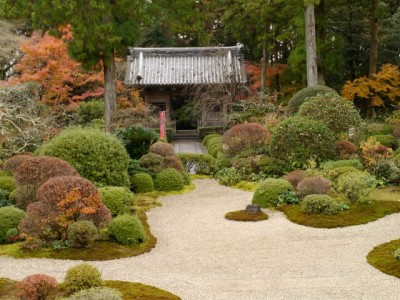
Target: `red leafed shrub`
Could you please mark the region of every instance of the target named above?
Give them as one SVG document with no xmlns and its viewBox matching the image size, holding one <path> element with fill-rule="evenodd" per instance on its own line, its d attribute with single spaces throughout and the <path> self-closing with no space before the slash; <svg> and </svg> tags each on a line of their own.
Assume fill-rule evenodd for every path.
<svg viewBox="0 0 400 300">
<path fill-rule="evenodd" d="M 324 194 L 331 188 L 331 184 L 330 181 L 322 177 L 316 176 L 311 176 L 313 177 L 309 177 L 305 178 L 299 182 L 296 189 L 297 193 L 300 197 L 304 197 L 308 195 L 315 194 Z"/>
<path fill-rule="evenodd" d="M 234 156 L 240 153 L 245 150 L 250 149 L 257 149 L 264 146 L 268 144 L 271 136 L 270 131 L 260 125 L 256 123 L 246 123 L 240 124 L 234 126 L 225 133 L 222 139 L 224 153 L 230 156 Z"/>
<path fill-rule="evenodd" d="M 357 154 L 358 149 L 357 148 L 352 142 L 345 140 L 338 140 L 340 141 L 336 141 L 336 150 L 339 158 L 342 159 L 347 159 L 356 154 Z"/>
<path fill-rule="evenodd" d="M 18 154 L 20 155 L 16 155 L 8 159 L 4 162 L 3 169 L 4 170 L 15 172 L 16 169 L 23 163 L 28 160 L 33 158 L 34 157 L 30 154 Z"/>
<path fill-rule="evenodd" d="M 306 175 L 305 171 L 298 169 L 297 169 L 290 172 L 286 175 L 284 179 L 285 179 L 291 183 L 294 188 L 296 188 L 299 182 L 303 180 L 306 176 Z"/>
<path fill-rule="evenodd" d="M 171 156 L 167 156 L 164 158 L 163 165 L 163 169 L 169 168 L 173 168 L 180 172 L 183 172 L 184 170 L 183 164 L 182 163 L 180 159 L 175 155 Z"/>
<path fill-rule="evenodd" d="M 30 184 L 34 185 L 39 186 L 52 177 L 59 176 L 79 176 L 79 173 L 69 164 L 65 161 L 54 157 L 46 156 L 38 156 L 28 160 L 23 163 L 16 169 L 15 176 L 16 181 L 17 185 L 26 185 Z"/>
<path fill-rule="evenodd" d="M 107 213 L 105 208 L 101 201 L 100 195 L 96 187 L 89 181 L 81 177 L 75 176 L 59 176 L 50 179 L 40 186 L 37 192 L 36 197 L 37 202 L 30 204 L 27 209 L 27 217 L 20 222 L 19 229 L 26 234 L 40 237 L 42 239 L 48 240 L 65 238 L 66 234 L 66 230 L 68 226 L 79 219 L 85 219 L 93 222 L 97 226 L 107 223 L 111 218 L 111 213 Z"/>
<path fill-rule="evenodd" d="M 39 274 L 34 274 L 36 275 L 31 275 L 25 278 L 21 281 L 17 283 L 17 287 L 18 291 L 17 294 L 21 300 L 46 300 L 49 296 L 53 295 L 57 292 L 58 288 L 58 284 L 55 278 L 47 275 Z"/>
</svg>

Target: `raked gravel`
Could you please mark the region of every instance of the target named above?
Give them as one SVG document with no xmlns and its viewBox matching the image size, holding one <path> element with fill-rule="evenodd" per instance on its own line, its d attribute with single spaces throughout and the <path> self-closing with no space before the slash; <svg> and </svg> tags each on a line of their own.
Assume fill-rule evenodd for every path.
<svg viewBox="0 0 400 300">
<path fill-rule="evenodd" d="M 156 247 L 151 252 L 136 257 L 92 263 L 101 269 L 104 279 L 122 280 L 153 285 L 174 293 L 187 300 L 202 299 L 348 299 L 400 299 L 400 280 L 376 270 L 367 263 L 366 256 L 374 246 L 400 237 L 400 214 L 394 214 L 368 224 L 338 229 L 317 229 L 293 224 L 280 212 L 267 211 L 270 216 L 270 220 L 253 223 L 245 223 L 225 220 L 224 216 L 226 212 L 243 209 L 251 201 L 252 193 L 222 186 L 212 179 L 195 180 L 197 189 L 187 194 L 165 197 L 161 199 L 163 206 L 151 210 L 148 214 L 148 220 L 152 231 L 158 240 Z M 43 273 L 54 276 L 61 282 L 67 269 L 81 261 L 41 259 L 15 259 L 8 257 L 0 257 L 0 276 L 19 280 L 30 274 Z"/>
</svg>

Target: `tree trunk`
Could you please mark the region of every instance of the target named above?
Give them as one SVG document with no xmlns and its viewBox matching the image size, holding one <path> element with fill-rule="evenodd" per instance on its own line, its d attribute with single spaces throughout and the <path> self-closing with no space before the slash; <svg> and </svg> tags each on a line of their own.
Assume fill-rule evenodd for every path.
<svg viewBox="0 0 400 300">
<path fill-rule="evenodd" d="M 104 92 L 105 110 L 104 114 L 105 126 L 106 132 L 111 132 L 113 128 L 112 123 L 112 118 L 114 113 L 116 109 L 116 88 L 115 67 L 115 63 L 113 54 L 109 55 L 111 56 L 103 58 L 104 82 Z"/>
<path fill-rule="evenodd" d="M 265 23 L 264 28 L 263 38 L 262 53 L 262 62 L 261 81 L 261 91 L 262 95 L 264 95 L 266 90 L 266 78 L 267 60 L 267 49 L 266 51 L 267 45 L 266 47 L 267 39 L 267 26 Z"/>
<path fill-rule="evenodd" d="M 314 8 L 314 4 L 308 4 L 305 11 L 305 22 L 306 42 L 307 64 L 307 85 L 310 87 L 318 85 L 317 59 L 316 54 L 316 44 L 315 25 Z"/>
<path fill-rule="evenodd" d="M 316 8 L 316 17 L 318 22 L 316 22 L 316 33 L 317 41 L 319 41 L 319 45 L 324 45 L 326 41 L 326 34 L 325 5 L 324 0 L 321 0 L 319 4 Z M 324 62 L 324 57 L 322 52 L 320 51 L 317 52 L 318 84 L 321 85 L 325 85 L 326 83 L 325 69 Z"/>
<path fill-rule="evenodd" d="M 378 46 L 378 19 L 377 15 L 378 7 L 378 0 L 371 0 L 371 22 L 370 27 L 371 25 L 370 38 L 370 47 L 369 68 L 369 75 L 368 73 L 369 78 L 372 78 L 374 74 L 376 74 L 377 70 L 377 66 Z"/>
</svg>

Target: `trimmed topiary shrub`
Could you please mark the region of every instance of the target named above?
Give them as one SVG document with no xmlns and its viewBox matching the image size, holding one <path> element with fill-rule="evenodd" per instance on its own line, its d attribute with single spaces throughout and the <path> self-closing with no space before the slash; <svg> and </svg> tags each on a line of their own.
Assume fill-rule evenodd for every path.
<svg viewBox="0 0 400 300">
<path fill-rule="evenodd" d="M 271 156 L 276 159 L 281 160 L 294 167 L 302 167 L 308 164 L 310 159 L 321 161 L 332 159 L 335 155 L 335 139 L 330 129 L 321 122 L 300 117 L 293 117 L 285 120 L 278 125 L 273 134 L 270 142 Z"/>
<path fill-rule="evenodd" d="M 18 154 L 20 155 L 16 155 L 10 158 L 5 161 L 3 166 L 3 170 L 5 170 L 13 172 L 19 167 L 19 165 L 28 160 L 34 157 L 30 154 Z"/>
<path fill-rule="evenodd" d="M 142 224 L 139 219 L 135 216 L 129 215 L 122 215 L 118 216 L 112 220 L 109 227 L 109 231 L 110 235 L 116 239 L 119 243 L 126 244 L 131 244 L 136 245 L 141 243 L 146 240 L 146 235 Z"/>
<path fill-rule="evenodd" d="M 96 287 L 88 289 L 82 290 L 78 292 L 67 298 L 65 299 L 68 300 L 122 300 L 123 298 L 120 292 L 114 289 L 109 288 L 105 287 Z"/>
<path fill-rule="evenodd" d="M 95 267 L 87 263 L 83 263 L 70 268 L 67 272 L 64 279 L 63 287 L 67 293 L 72 294 L 82 290 L 89 289 L 95 287 L 103 286 L 104 284 L 100 271 Z"/>
<path fill-rule="evenodd" d="M 301 208 L 304 213 L 311 214 L 325 214 L 330 215 L 337 214 L 340 210 L 340 206 L 335 202 L 333 198 L 327 195 L 307 195 L 303 200 L 301 204 Z"/>
<path fill-rule="evenodd" d="M 134 194 L 127 188 L 123 187 L 106 187 L 104 188 L 100 188 L 99 190 L 103 204 L 111 211 L 113 217 L 119 215 L 131 213 L 136 203 L 136 198 Z"/>
<path fill-rule="evenodd" d="M 344 166 L 346 167 L 339 167 L 331 169 L 330 168 L 326 168 L 322 171 L 322 175 L 327 178 L 334 184 L 334 185 L 336 189 L 337 181 L 337 180 L 341 175 L 352 172 L 359 172 L 359 170 L 354 167 L 348 167 Z"/>
<path fill-rule="evenodd" d="M 207 147 L 210 140 L 211 139 L 218 137 L 222 137 L 222 135 L 218 133 L 211 133 L 213 134 L 209 134 L 204 137 L 202 141 L 203 146 L 206 146 Z"/>
<path fill-rule="evenodd" d="M 144 168 L 149 169 L 155 172 L 159 172 L 162 168 L 163 163 L 165 158 L 160 155 L 155 153 L 148 153 L 140 158 L 139 163 L 140 163 L 140 167 Z"/>
<path fill-rule="evenodd" d="M 306 175 L 305 171 L 298 169 L 297 169 L 290 172 L 286 175 L 285 174 L 284 179 L 290 182 L 294 189 L 295 188 L 296 188 L 299 182 L 303 180 L 306 176 Z"/>
<path fill-rule="evenodd" d="M 361 123 L 361 117 L 353 102 L 349 101 L 335 93 L 336 94 L 329 94 L 319 95 L 311 98 L 302 104 L 298 112 L 299 116 L 319 121 L 323 123 L 334 132 L 337 137 L 342 133 L 348 133 L 349 129 L 358 127 Z"/>
<path fill-rule="evenodd" d="M 96 239 L 98 233 L 97 230 L 96 226 L 90 221 L 82 220 L 78 220 L 68 226 L 67 235 L 68 233 L 68 239 L 73 241 L 76 247 L 85 247 L 87 246 Z"/>
<path fill-rule="evenodd" d="M 53 277 L 47 275 L 41 274 L 36 274 L 25 277 L 22 281 L 18 282 L 16 286 L 18 291 L 17 292 L 17 296 L 22 300 L 42 300 L 49 299 L 49 297 L 54 296 L 57 292 L 59 287 L 58 286 L 57 280 Z"/>
<path fill-rule="evenodd" d="M 168 168 L 168 169 L 163 170 L 159 173 L 156 176 L 155 181 L 154 179 L 155 188 L 156 190 L 161 191 L 178 191 L 183 189 L 184 187 L 184 181 L 181 173 L 180 173 L 176 170 L 172 168 Z"/>
<path fill-rule="evenodd" d="M 222 152 L 222 136 L 218 135 L 214 135 L 207 140 L 207 142 L 205 146 L 207 147 L 208 154 L 216 158 L 219 152 Z"/>
<path fill-rule="evenodd" d="M 186 172 L 190 173 L 210 175 L 214 173 L 215 171 L 215 167 L 216 159 L 212 156 L 208 154 L 183 153 L 178 153 L 177 155 L 181 161 L 183 165 Z"/>
<path fill-rule="evenodd" d="M 299 196 L 300 197 L 304 197 L 311 194 L 325 194 L 330 190 L 331 186 L 331 185 L 330 181 L 322 177 L 318 176 L 311 176 L 313 177 L 309 177 L 305 178 L 299 182 L 297 186 L 296 191 Z"/>
<path fill-rule="evenodd" d="M 169 168 L 173 168 L 180 172 L 182 172 L 184 171 L 184 167 L 182 163 L 179 158 L 175 155 L 171 156 L 165 156 L 164 159 L 162 166 L 163 169 Z"/>
<path fill-rule="evenodd" d="M 65 130 L 59 135 L 51 140 L 40 148 L 38 153 L 42 155 L 49 155 L 61 158 L 68 162 L 77 169 L 80 175 L 98 185 L 105 186 L 124 186 L 129 187 L 129 180 L 127 171 L 129 160 L 129 156 L 121 142 L 116 137 L 96 129 L 86 129 L 74 128 Z"/>
<path fill-rule="evenodd" d="M 45 182 L 38 190 L 36 196 L 37 202 L 31 203 L 27 208 L 27 217 L 21 221 L 19 228 L 21 232 L 38 237 L 44 240 L 59 240 L 65 238 L 68 225 L 81 219 L 86 219 L 92 221 L 98 227 L 107 224 L 111 217 L 109 210 L 102 204 L 100 195 L 96 187 L 89 181 L 81 177 L 73 176 L 61 176 L 54 177 Z"/>
<path fill-rule="evenodd" d="M 212 134 L 222 134 L 226 129 L 226 127 L 222 126 L 209 126 L 207 127 L 202 127 L 198 128 L 198 131 L 200 140 L 204 141 L 204 139 L 208 136 Z"/>
<path fill-rule="evenodd" d="M 152 178 L 149 174 L 145 173 L 139 173 L 135 174 L 130 177 L 131 187 L 135 193 L 143 193 L 150 192 L 154 191 L 154 183 Z"/>
<path fill-rule="evenodd" d="M 171 144 L 163 142 L 157 142 L 150 146 L 149 151 L 150 153 L 154 153 L 160 155 L 165 158 L 165 157 L 170 156 L 175 156 L 175 152 L 174 148 Z"/>
<path fill-rule="evenodd" d="M 11 176 L 0 176 L 0 188 L 1 190 L 5 190 L 11 192 L 16 188 L 15 183 L 15 181 L 13 177 Z"/>
<path fill-rule="evenodd" d="M 336 91 L 326 86 L 322 86 L 318 85 L 320 86 L 308 87 L 304 88 L 293 95 L 290 101 L 289 101 L 286 109 L 289 114 L 296 114 L 302 104 L 308 99 L 312 97 L 316 96 L 320 94 L 332 93 L 336 93 L 337 95 Z"/>
<path fill-rule="evenodd" d="M 381 135 L 375 135 L 370 137 L 372 137 L 378 142 L 382 145 L 383 145 L 394 150 L 396 150 L 398 147 L 399 146 L 397 138 L 391 134 L 383 134 Z"/>
<path fill-rule="evenodd" d="M 7 231 L 13 228 L 17 228 L 20 222 L 26 215 L 26 214 L 23 210 L 16 208 L 13 206 L 7 206 L 5 207 L 1 207 L 0 210 L 0 244 L 6 243 L 7 241 Z"/>
<path fill-rule="evenodd" d="M 337 191 L 344 194 L 352 203 L 357 202 L 367 203 L 371 202 L 370 195 L 371 191 L 376 187 L 377 181 L 375 177 L 365 172 L 350 172 L 342 175 L 338 178 L 337 183 Z"/>
<path fill-rule="evenodd" d="M 117 136 L 122 140 L 129 155 L 133 159 L 138 159 L 144 155 L 149 152 L 149 147 L 155 142 L 156 142 L 159 136 L 153 129 L 145 127 L 141 125 L 135 125 L 119 130 Z"/>
<path fill-rule="evenodd" d="M 278 202 L 278 197 L 282 194 L 289 191 L 294 191 L 292 185 L 287 180 L 281 179 L 276 179 L 270 178 L 261 182 L 256 189 L 253 196 L 252 203 L 264 208 L 269 207 L 277 206 Z"/>
<path fill-rule="evenodd" d="M 229 129 L 223 136 L 222 140 L 222 144 L 223 152 L 229 156 L 233 156 L 237 155 L 246 150 L 264 147 L 267 145 L 271 136 L 270 132 L 262 126 L 256 123 L 245 123 L 236 125 Z"/>
</svg>

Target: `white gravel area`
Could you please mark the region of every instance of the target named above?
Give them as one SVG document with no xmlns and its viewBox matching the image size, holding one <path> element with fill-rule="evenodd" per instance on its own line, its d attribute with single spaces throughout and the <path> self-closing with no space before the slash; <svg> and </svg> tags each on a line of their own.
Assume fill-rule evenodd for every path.
<svg viewBox="0 0 400 300">
<path fill-rule="evenodd" d="M 367 263 L 366 256 L 374 246 L 400 237 L 400 221 L 399 214 L 394 214 L 368 224 L 338 229 L 316 229 L 294 224 L 287 220 L 282 213 L 267 211 L 270 216 L 270 220 L 252 223 L 229 221 L 223 217 L 226 212 L 242 209 L 251 201 L 252 193 L 242 191 L 222 186 L 210 179 L 194 181 L 198 189 L 186 194 L 161 198 L 163 206 L 151 210 L 148 214 L 148 220 L 152 231 L 158 240 L 156 247 L 151 252 L 135 257 L 102 262 L 93 262 L 102 272 L 104 278 L 137 282 L 153 285 L 174 293 L 185 299 L 332 299 L 400 299 L 400 280 L 376 270 Z M 41 259 L 16 259 L 2 256 L 0 260 L 0 276 L 19 280 L 30 274 L 43 273 L 51 275 L 62 281 L 67 269 L 81 261 L 76 261 Z"/>
</svg>

